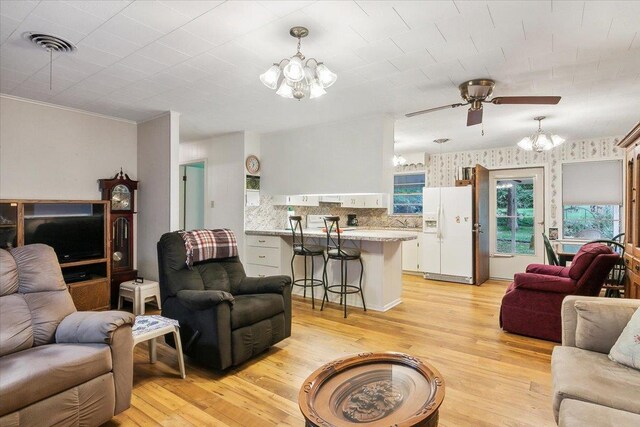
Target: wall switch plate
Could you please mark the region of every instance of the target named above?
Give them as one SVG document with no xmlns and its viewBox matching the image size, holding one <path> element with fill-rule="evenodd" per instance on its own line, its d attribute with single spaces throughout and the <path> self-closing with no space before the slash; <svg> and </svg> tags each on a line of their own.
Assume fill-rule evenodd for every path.
<svg viewBox="0 0 640 427">
<path fill-rule="evenodd" d="M 214 201 L 210 201 L 210 207 L 213 208 L 214 208 Z"/>
</svg>

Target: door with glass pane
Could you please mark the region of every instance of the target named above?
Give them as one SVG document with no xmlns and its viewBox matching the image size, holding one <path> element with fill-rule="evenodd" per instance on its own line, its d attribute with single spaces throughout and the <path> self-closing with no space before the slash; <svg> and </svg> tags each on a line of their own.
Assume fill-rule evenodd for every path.
<svg viewBox="0 0 640 427">
<path fill-rule="evenodd" d="M 490 274 L 492 278 L 513 279 L 514 273 L 523 272 L 530 263 L 544 263 L 544 249 L 542 235 L 544 229 L 544 170 L 540 168 L 501 170 L 490 172 L 490 215 L 491 223 L 490 227 L 491 245 Z"/>
</svg>

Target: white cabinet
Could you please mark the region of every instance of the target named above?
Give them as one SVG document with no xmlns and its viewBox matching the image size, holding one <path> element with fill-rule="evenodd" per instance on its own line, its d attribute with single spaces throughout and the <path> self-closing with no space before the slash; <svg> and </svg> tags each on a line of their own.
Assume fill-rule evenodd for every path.
<svg viewBox="0 0 640 427">
<path fill-rule="evenodd" d="M 363 208 L 388 208 L 388 200 L 389 198 L 387 194 L 375 194 L 371 195 L 362 196 L 363 200 Z"/>
<path fill-rule="evenodd" d="M 362 200 L 362 196 L 350 195 L 341 195 L 340 198 L 341 206 L 347 208 L 356 208 L 363 207 L 364 205 L 364 201 Z"/>
<path fill-rule="evenodd" d="M 386 208 L 388 205 L 388 195 L 384 194 L 373 194 L 371 195 L 344 195 L 340 196 L 340 200 L 342 204 L 342 207 L 351 208 Z"/>
<path fill-rule="evenodd" d="M 246 190 L 245 197 L 245 206 L 259 206 L 260 204 L 260 192 L 257 190 Z"/>
<path fill-rule="evenodd" d="M 351 195 L 347 194 L 337 195 L 326 195 L 320 196 L 302 195 L 274 196 L 272 200 L 274 205 L 295 206 L 319 206 L 319 202 L 336 203 L 340 203 L 341 207 L 350 208 L 387 208 L 389 204 L 389 194 L 381 194 L 361 195 Z"/>
<path fill-rule="evenodd" d="M 319 206 L 320 196 L 300 195 L 291 195 L 289 196 L 273 196 L 273 205 L 307 206 Z"/>
<path fill-rule="evenodd" d="M 402 267 L 403 271 L 412 272 L 420 272 L 421 249 L 420 245 L 422 233 L 416 233 L 418 239 L 414 240 L 404 241 L 402 244 Z"/>
<path fill-rule="evenodd" d="M 280 274 L 281 268 L 281 245 L 282 239 L 277 236 L 262 236 L 250 235 L 246 237 L 246 257 L 245 268 L 247 276 L 254 277 L 262 277 Z"/>
<path fill-rule="evenodd" d="M 293 206 L 319 206 L 319 196 L 299 195 L 293 196 L 287 196 L 287 204 Z"/>
</svg>

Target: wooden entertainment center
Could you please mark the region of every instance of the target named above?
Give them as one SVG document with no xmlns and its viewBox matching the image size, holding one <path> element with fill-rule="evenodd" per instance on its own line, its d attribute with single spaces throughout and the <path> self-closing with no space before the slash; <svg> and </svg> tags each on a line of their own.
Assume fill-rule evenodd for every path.
<svg viewBox="0 0 640 427">
<path fill-rule="evenodd" d="M 110 226 L 110 216 L 109 201 L 97 200 L 0 200 L 0 247 L 6 249 L 31 243 L 49 242 L 56 250 L 65 279 L 76 308 L 81 311 L 90 310 L 110 310 L 110 279 L 111 273 Z M 68 247 L 64 237 L 80 239 L 89 243 L 93 239 L 91 251 L 84 247 L 74 253 L 73 243 Z M 77 221 L 66 226 L 66 230 L 62 224 Z M 88 230 L 98 231 L 91 234 Z M 73 236 L 67 231 L 73 231 Z"/>
</svg>

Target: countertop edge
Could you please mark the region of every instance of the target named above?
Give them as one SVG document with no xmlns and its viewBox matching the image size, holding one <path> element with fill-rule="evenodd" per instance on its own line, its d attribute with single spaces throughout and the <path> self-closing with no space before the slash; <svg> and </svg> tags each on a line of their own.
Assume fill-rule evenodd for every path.
<svg viewBox="0 0 640 427">
<path fill-rule="evenodd" d="M 346 231 L 341 234 L 342 239 L 347 240 L 375 241 L 382 242 L 404 241 L 417 240 L 417 232 L 413 231 L 381 230 L 369 230 L 352 230 Z M 291 237 L 291 231 L 284 229 L 270 229 L 268 230 L 245 230 L 245 235 L 257 235 L 270 236 Z M 324 233 L 312 232 L 308 232 L 304 235 L 315 238 L 324 236 Z M 375 233 L 381 233 L 376 236 Z"/>
</svg>

